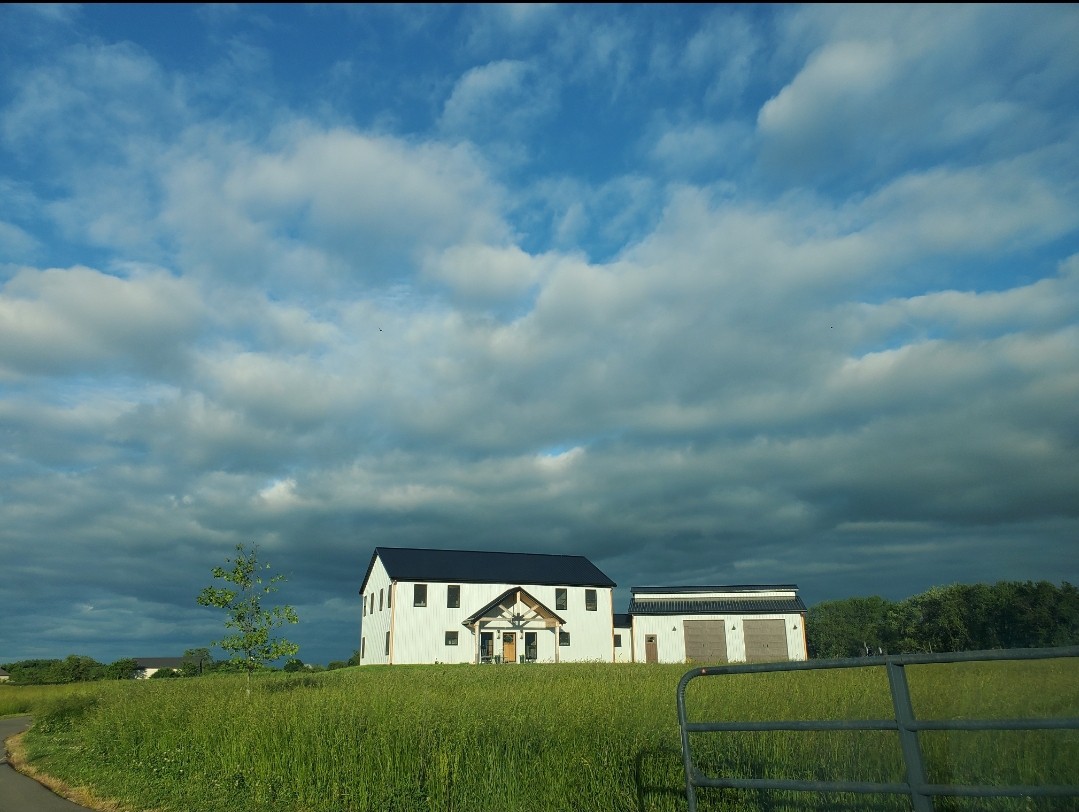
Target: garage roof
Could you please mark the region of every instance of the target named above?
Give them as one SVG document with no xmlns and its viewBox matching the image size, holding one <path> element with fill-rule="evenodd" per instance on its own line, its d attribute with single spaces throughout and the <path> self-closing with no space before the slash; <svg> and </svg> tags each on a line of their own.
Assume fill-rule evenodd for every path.
<svg viewBox="0 0 1079 812">
<path fill-rule="evenodd" d="M 631 600 L 628 612 L 632 615 L 662 615 L 725 614 L 780 614 L 801 613 L 806 611 L 806 606 L 798 596 L 791 598 L 731 598 L 709 599 L 667 600 Z"/>
</svg>

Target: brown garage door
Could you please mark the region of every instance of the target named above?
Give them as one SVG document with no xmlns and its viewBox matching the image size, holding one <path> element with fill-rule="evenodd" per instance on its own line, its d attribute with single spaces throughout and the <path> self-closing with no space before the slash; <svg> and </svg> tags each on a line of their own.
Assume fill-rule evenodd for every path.
<svg viewBox="0 0 1079 812">
<path fill-rule="evenodd" d="M 725 635 L 725 620 L 685 620 L 684 625 L 684 633 L 686 656 L 687 661 L 698 663 L 728 663 Z"/>
<path fill-rule="evenodd" d="M 743 620 L 746 655 L 746 662 L 776 662 L 788 660 L 787 641 L 784 620 Z"/>
</svg>

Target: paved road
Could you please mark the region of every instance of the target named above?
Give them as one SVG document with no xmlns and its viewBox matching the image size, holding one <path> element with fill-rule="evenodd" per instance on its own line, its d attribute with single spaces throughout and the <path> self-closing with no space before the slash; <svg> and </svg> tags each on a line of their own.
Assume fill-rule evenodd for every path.
<svg viewBox="0 0 1079 812">
<path fill-rule="evenodd" d="M 3 750 L 3 757 L 0 761 L 0 812 L 85 812 L 86 808 L 66 800 L 32 779 L 20 774 L 7 762 L 6 750 Z M 0 742 L 26 729 L 29 725 L 31 720 L 29 716 L 0 718 Z"/>
</svg>

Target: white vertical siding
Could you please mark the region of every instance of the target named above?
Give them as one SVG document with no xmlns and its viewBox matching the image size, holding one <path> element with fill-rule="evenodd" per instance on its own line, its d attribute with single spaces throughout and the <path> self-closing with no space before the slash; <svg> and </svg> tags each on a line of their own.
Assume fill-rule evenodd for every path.
<svg viewBox="0 0 1079 812">
<path fill-rule="evenodd" d="M 685 661 L 684 637 L 681 626 L 681 617 L 635 615 L 633 619 L 633 640 L 635 655 L 638 662 L 646 662 L 646 651 L 645 642 L 646 636 L 655 635 L 657 639 L 657 651 L 658 661 L 662 663 L 676 663 Z"/>
<path fill-rule="evenodd" d="M 393 587 L 381 561 L 376 559 L 367 582 L 365 593 L 360 596 L 365 605 L 361 609 L 361 664 L 384 664 L 390 661 L 385 651 L 385 635 L 390 631 L 392 614 L 396 610 L 387 605 L 390 591 Z M 379 597 L 380 589 L 384 597 L 381 610 L 379 604 Z M 374 609 L 371 611 L 372 595 L 374 596 Z"/>
<path fill-rule="evenodd" d="M 745 662 L 746 656 L 743 620 L 784 620 L 787 638 L 787 655 L 790 660 L 805 660 L 806 656 L 802 625 L 804 620 L 800 614 L 722 615 L 635 615 L 633 622 L 633 634 L 635 657 L 638 662 L 645 662 L 645 635 L 656 635 L 658 659 L 663 663 L 678 663 L 686 661 L 684 620 L 724 620 L 728 659 L 730 663 Z"/>
<path fill-rule="evenodd" d="M 628 663 L 633 662 L 633 641 L 631 628 L 616 628 L 613 629 L 613 635 L 619 635 L 621 638 L 621 647 L 614 647 L 614 662 L 619 663 Z"/>
<path fill-rule="evenodd" d="M 596 611 L 585 609 L 585 587 L 567 587 L 567 609 L 556 610 L 556 587 L 548 585 L 496 583 L 460 584 L 460 607 L 447 608 L 447 583 L 427 583 L 427 606 L 415 608 L 413 600 L 415 582 L 403 581 L 397 584 L 393 636 L 393 663 L 467 663 L 476 661 L 478 642 L 472 628 L 463 626 L 463 621 L 511 588 L 520 587 L 565 621 L 564 631 L 569 633 L 570 645 L 558 646 L 557 628 L 545 628 L 541 622 L 534 621 L 517 627 L 507 619 L 485 620 L 480 631 L 495 632 L 495 654 L 501 656 L 501 632 L 517 631 L 517 657 L 524 655 L 524 631 L 534 631 L 537 635 L 537 661 L 542 662 L 596 661 L 611 662 L 613 658 L 612 588 L 596 588 Z M 458 646 L 446 646 L 445 641 L 447 631 L 458 631 Z M 513 609 L 527 617 L 533 613 L 522 603 Z"/>
</svg>

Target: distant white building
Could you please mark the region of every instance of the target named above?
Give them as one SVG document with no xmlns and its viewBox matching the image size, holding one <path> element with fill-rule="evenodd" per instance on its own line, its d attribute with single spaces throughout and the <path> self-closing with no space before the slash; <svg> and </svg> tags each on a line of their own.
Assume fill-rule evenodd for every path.
<svg viewBox="0 0 1079 812">
<path fill-rule="evenodd" d="M 136 658 L 136 666 L 135 679 L 148 679 L 160 670 L 165 669 L 174 671 L 178 671 L 182 669 L 184 664 L 184 658 L 176 657 L 167 657 L 163 658 Z"/>
<path fill-rule="evenodd" d="M 583 556 L 379 547 L 374 550 L 361 586 L 360 664 L 556 662 L 727 662 L 806 659 L 804 624 L 806 609 L 793 586 L 633 587 L 629 614 L 613 614 L 613 582 Z"/>
</svg>

